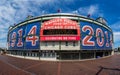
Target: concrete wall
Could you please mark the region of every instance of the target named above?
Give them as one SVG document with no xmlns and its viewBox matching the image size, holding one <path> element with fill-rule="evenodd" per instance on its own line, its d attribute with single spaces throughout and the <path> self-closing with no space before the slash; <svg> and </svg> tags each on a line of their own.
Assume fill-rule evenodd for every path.
<svg viewBox="0 0 120 75">
<path fill-rule="evenodd" d="M 40 50 L 59 50 L 59 42 L 40 42 Z"/>
<path fill-rule="evenodd" d="M 80 50 L 80 42 L 79 41 L 71 42 L 73 41 L 70 41 L 66 42 L 40 42 L 40 50 Z"/>
<path fill-rule="evenodd" d="M 66 44 L 68 43 L 64 42 L 61 42 L 61 50 L 80 50 L 80 42 L 79 41 L 75 41 L 75 42 L 70 41 L 70 43 L 69 41 L 67 46 Z"/>
</svg>

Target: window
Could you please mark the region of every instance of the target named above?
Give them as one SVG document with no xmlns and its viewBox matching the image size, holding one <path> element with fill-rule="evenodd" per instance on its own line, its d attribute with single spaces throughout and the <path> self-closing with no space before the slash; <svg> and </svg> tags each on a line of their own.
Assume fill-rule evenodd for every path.
<svg viewBox="0 0 120 75">
<path fill-rule="evenodd" d="M 73 43 L 73 46 L 75 46 L 75 40 Z"/>
<path fill-rule="evenodd" d="M 48 57 L 52 56 L 51 55 L 51 52 L 48 52 Z"/>
<path fill-rule="evenodd" d="M 53 46 L 55 46 L 55 42 L 53 40 L 52 45 Z"/>
<path fill-rule="evenodd" d="M 45 42 L 45 46 L 48 46 L 48 44 L 49 43 Z"/>
<path fill-rule="evenodd" d="M 43 57 L 45 57 L 45 53 L 43 51 L 42 56 Z"/>
<path fill-rule="evenodd" d="M 55 57 L 55 52 L 52 52 L 52 57 Z"/>
<path fill-rule="evenodd" d="M 68 46 L 68 41 L 66 41 L 66 46 Z"/>
</svg>

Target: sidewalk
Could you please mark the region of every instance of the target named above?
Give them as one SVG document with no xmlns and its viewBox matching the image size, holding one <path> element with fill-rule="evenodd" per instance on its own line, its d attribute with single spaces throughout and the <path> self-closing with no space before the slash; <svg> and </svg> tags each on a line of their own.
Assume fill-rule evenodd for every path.
<svg viewBox="0 0 120 75">
<path fill-rule="evenodd" d="M 12 57 L 10 56 L 4 55 L 0 55 L 0 75 L 120 75 L 120 55 L 118 54 L 108 57 L 104 58 L 102 58 L 94 60 L 82 61 L 73 61 L 75 62 L 69 61 L 62 61 L 64 62 L 60 61 L 61 62 L 55 61 L 47 61 L 31 60 L 25 59 Z"/>
</svg>

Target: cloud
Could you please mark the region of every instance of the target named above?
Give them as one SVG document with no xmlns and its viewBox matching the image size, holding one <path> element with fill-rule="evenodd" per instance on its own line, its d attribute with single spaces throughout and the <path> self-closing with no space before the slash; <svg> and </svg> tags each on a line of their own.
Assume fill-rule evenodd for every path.
<svg viewBox="0 0 120 75">
<path fill-rule="evenodd" d="M 94 5 L 87 6 L 78 8 L 77 10 L 72 11 L 72 13 L 83 15 L 86 15 L 86 17 L 89 13 L 92 17 L 96 18 L 100 17 L 104 17 L 104 14 L 102 10 L 100 10 L 100 8 L 98 4 L 94 4 Z"/>
<path fill-rule="evenodd" d="M 0 47 L 2 48 L 6 48 L 7 44 L 5 40 L 4 42 L 0 43 Z M 0 42 L 1 42 L 1 41 L 0 40 Z"/>
<path fill-rule="evenodd" d="M 110 27 L 113 31 L 114 37 L 114 44 L 115 48 L 119 47 L 120 45 L 120 21 L 117 21 L 117 22 L 111 25 L 110 26 Z"/>
<path fill-rule="evenodd" d="M 120 35 L 120 32 L 114 32 L 114 35 Z"/>
<path fill-rule="evenodd" d="M 113 31 L 120 31 L 120 21 L 117 22 L 109 26 L 111 27 Z"/>
<path fill-rule="evenodd" d="M 99 10 L 99 6 L 97 5 L 91 5 L 89 6 L 81 7 L 76 10 L 72 11 L 74 12 L 78 12 L 80 14 L 84 14 L 85 15 L 89 14 L 93 15 L 94 14 L 98 14 Z"/>
<path fill-rule="evenodd" d="M 56 0 L 2 0 L 0 3 L 0 40 L 4 40 L 2 41 L 6 42 L 8 30 L 9 26 L 16 24 L 25 20 L 27 19 L 25 18 L 29 15 L 36 16 L 40 16 L 38 15 L 49 13 L 48 9 L 50 8 L 52 11 L 53 7 L 55 8 L 54 9 L 58 8 L 56 7 L 53 6 L 60 4 L 60 2 Z M 65 0 L 64 2 L 70 3 L 74 1 L 75 0 Z M 4 45 L 5 48 L 6 45 L 3 44 L 3 45 L 0 45 L 0 48 L 2 46 Z M 2 42 L 0 41 L 0 44 L 4 42 Z"/>
<path fill-rule="evenodd" d="M 88 14 L 92 14 L 91 15 L 97 12 L 98 12 L 98 6 L 96 5 L 91 5 L 88 9 Z"/>
<path fill-rule="evenodd" d="M 85 15 L 90 14 L 98 17 L 99 16 L 104 17 L 104 15 L 100 9 L 99 10 L 99 5 L 91 5 L 89 6 L 81 7 L 76 10 L 73 11 L 73 13 Z M 120 39 L 119 41 L 120 37 L 120 21 L 119 21 L 111 25 L 110 24 L 110 28 L 113 30 L 114 36 L 114 46 L 116 47 L 120 46 Z"/>
<path fill-rule="evenodd" d="M 120 42 L 120 32 L 113 32 L 114 36 L 114 42 Z"/>
<path fill-rule="evenodd" d="M 6 42 L 8 30 L 9 26 L 12 25 L 16 24 L 25 20 L 28 15 L 31 14 L 34 16 L 38 15 L 37 16 L 42 14 L 43 12 L 43 10 L 41 6 L 45 4 L 52 4 L 57 0 L 2 0 L 0 3 L 0 47 L 4 46 L 5 48 L 6 46 L 5 42 L 6 44 Z M 45 9 L 44 12 L 46 12 Z"/>
<path fill-rule="evenodd" d="M 114 46 L 116 47 L 120 46 L 120 32 L 113 32 L 114 36 Z"/>
<path fill-rule="evenodd" d="M 14 25 L 15 22 L 16 24 L 25 20 L 28 15 L 30 14 L 34 16 L 38 16 L 44 13 L 49 13 L 49 11 L 47 9 L 51 8 L 50 9 L 52 12 L 54 6 L 54 10 L 58 9 L 59 6 L 63 6 L 63 9 L 66 9 L 66 11 L 69 10 L 69 9 L 70 8 L 65 5 L 60 3 L 61 2 L 69 4 L 75 1 L 73 0 L 64 0 L 64 2 L 61 0 L 60 1 L 54 0 L 2 0 L 0 3 L 0 47 L 3 46 L 5 47 L 7 45 L 3 42 L 6 42 L 7 36 L 8 28 L 10 25 Z M 92 16 L 95 15 L 98 17 L 99 16 L 104 16 L 103 12 L 102 14 L 101 12 L 99 8 L 100 8 L 98 4 L 95 4 L 93 5 L 81 7 L 73 11 L 72 12 L 75 13 L 83 15 L 91 14 Z M 118 38 L 119 40 L 118 36 L 119 36 L 118 34 L 120 33 L 116 33 L 117 32 L 119 32 L 120 30 L 120 21 L 116 22 L 116 23 L 111 25 L 111 29 L 112 27 L 113 31 L 117 31 L 115 32 L 115 37 L 114 35 L 115 41 L 115 42 L 119 41 Z M 2 42 L 2 46 L 1 44 Z M 70 10 L 71 11 L 71 8 Z"/>
</svg>

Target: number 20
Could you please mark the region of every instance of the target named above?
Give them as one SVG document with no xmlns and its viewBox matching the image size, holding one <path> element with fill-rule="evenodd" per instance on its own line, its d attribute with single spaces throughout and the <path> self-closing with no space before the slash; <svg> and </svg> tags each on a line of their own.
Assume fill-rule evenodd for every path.
<svg viewBox="0 0 120 75">
<path fill-rule="evenodd" d="M 102 29 L 98 28 L 96 30 L 96 39 L 97 40 L 94 41 L 90 40 L 94 37 L 91 35 L 94 35 L 94 31 L 92 27 L 87 25 L 85 25 L 82 29 L 83 32 L 85 32 L 89 31 L 88 35 L 85 36 L 82 41 L 82 45 L 85 46 L 95 46 L 95 42 L 96 41 L 99 47 L 100 45 L 100 47 L 104 46 L 104 44 L 105 42 L 105 46 L 108 47 L 109 47 L 108 33 L 109 32 L 105 31 L 105 37 L 104 37 L 104 33 Z M 110 35 L 110 43 L 112 47 L 112 38 Z M 103 38 L 107 37 L 106 38 L 106 44 L 105 41 L 104 41 L 105 39 Z M 101 36 L 102 37 L 99 36 L 100 34 Z"/>
</svg>

